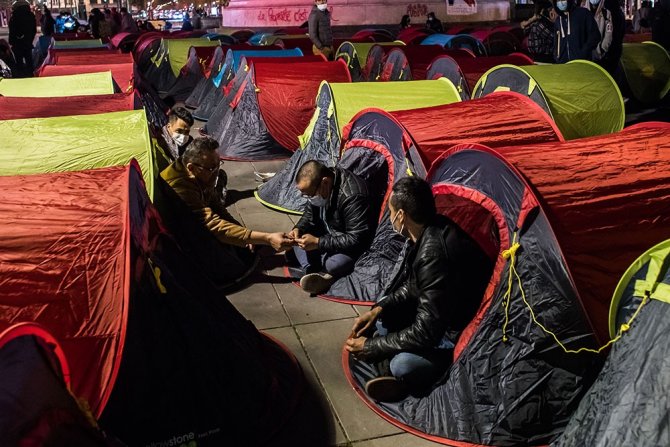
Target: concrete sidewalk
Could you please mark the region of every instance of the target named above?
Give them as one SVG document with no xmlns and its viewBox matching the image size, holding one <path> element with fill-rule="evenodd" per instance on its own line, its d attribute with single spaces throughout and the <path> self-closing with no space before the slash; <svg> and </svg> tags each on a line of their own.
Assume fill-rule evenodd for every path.
<svg viewBox="0 0 670 447">
<path fill-rule="evenodd" d="M 344 341 L 352 326 L 354 319 L 369 308 L 336 303 L 317 298 L 313 298 L 285 279 L 282 271 L 283 255 L 263 250 L 262 269 L 243 290 L 228 294 L 230 301 L 260 329 L 280 340 L 296 355 L 305 373 L 307 387 L 298 411 L 271 445 L 296 447 L 341 446 L 372 447 L 425 447 L 438 445 L 402 431 L 384 420 L 368 408 L 355 393 L 345 378 L 341 363 L 341 354 Z M 224 166 L 229 178 L 229 195 L 236 202 L 229 207 L 232 214 L 252 229 L 264 231 L 290 231 L 299 217 L 276 212 L 265 207 L 254 199 L 253 191 L 258 185 L 254 179 L 253 170 L 263 172 L 279 170 L 285 162 L 226 162 Z"/>
</svg>

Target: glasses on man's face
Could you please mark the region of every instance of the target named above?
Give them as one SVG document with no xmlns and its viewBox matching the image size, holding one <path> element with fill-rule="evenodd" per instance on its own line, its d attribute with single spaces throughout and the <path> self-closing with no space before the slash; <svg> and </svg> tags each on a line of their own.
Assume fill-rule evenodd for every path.
<svg viewBox="0 0 670 447">
<path fill-rule="evenodd" d="M 314 191 L 310 194 L 306 193 L 306 192 L 301 194 L 302 197 L 306 199 L 309 199 L 315 196 L 319 190 L 323 180 L 323 178 L 321 178 L 319 182 L 313 190 Z"/>
<path fill-rule="evenodd" d="M 219 161 L 219 163 L 214 167 L 208 167 L 201 165 L 197 163 L 193 163 L 193 165 L 194 165 L 206 172 L 210 174 L 212 174 L 217 171 L 219 171 L 222 167 L 224 163 L 223 161 Z"/>
</svg>

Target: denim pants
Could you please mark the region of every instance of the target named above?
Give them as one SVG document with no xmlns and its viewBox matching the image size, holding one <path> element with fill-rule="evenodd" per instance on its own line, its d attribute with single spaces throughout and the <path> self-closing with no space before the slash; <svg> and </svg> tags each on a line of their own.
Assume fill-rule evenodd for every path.
<svg viewBox="0 0 670 447">
<path fill-rule="evenodd" d="M 334 254 L 330 255 L 322 253 L 317 249 L 316 250 L 306 251 L 298 247 L 293 247 L 294 253 L 301 267 L 305 273 L 316 273 L 324 271 L 332 275 L 333 277 L 338 278 L 345 276 L 353 271 L 355 260 L 349 256 L 344 254 Z"/>
<path fill-rule="evenodd" d="M 427 349 L 424 353 L 420 354 L 408 352 L 401 352 L 392 357 L 390 361 L 390 369 L 393 376 L 407 384 L 411 391 L 416 391 L 428 389 L 434 383 L 435 383 L 446 370 L 451 363 L 452 356 L 453 344 L 449 342 L 442 341 L 437 348 Z M 376 328 L 377 332 L 374 336 L 384 336 L 388 334 L 387 328 L 383 326 L 381 319 L 376 320 Z"/>
</svg>

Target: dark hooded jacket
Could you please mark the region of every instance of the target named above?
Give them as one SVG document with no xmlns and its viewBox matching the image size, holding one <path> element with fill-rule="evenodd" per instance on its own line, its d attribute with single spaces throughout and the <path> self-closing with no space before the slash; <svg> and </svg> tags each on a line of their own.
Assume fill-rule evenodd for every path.
<svg viewBox="0 0 670 447">
<path fill-rule="evenodd" d="M 592 13 L 585 8 L 577 6 L 574 0 L 568 0 L 568 9 L 564 12 L 560 11 L 556 6 L 556 1 L 554 1 L 554 6 L 558 16 L 554 24 L 555 43 L 554 58 L 557 63 L 565 63 L 575 59 L 592 60 L 593 51 L 600 41 L 600 33 Z"/>
<path fill-rule="evenodd" d="M 369 360 L 376 361 L 392 357 L 401 352 L 420 353 L 438 346 L 445 338 L 455 344 L 461 332 L 476 314 L 493 271 L 493 262 L 473 239 L 448 218 L 438 215 L 432 223 L 426 226 L 422 234 L 409 250 L 399 273 L 392 282 L 385 297 L 374 306 L 382 307 L 380 318 L 389 331 L 388 335 L 367 338 L 361 356 Z"/>
<path fill-rule="evenodd" d="M 325 223 L 328 227 L 324 229 L 324 221 L 321 217 L 321 209 L 311 205 L 308 201 L 302 217 L 296 225 L 303 235 L 307 233 L 320 236 L 318 249 L 322 252 L 330 254 L 341 253 L 356 258 L 368 248 L 374 234 L 374 226 L 375 216 L 371 205 L 366 183 L 356 175 L 344 169 L 334 168 L 335 176 L 331 196 L 325 208 Z"/>
</svg>

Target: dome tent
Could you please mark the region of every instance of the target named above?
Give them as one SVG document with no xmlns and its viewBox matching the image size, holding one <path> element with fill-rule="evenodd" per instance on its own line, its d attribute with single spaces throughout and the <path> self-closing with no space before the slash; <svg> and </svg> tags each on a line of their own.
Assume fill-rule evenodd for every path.
<svg viewBox="0 0 670 447">
<path fill-rule="evenodd" d="M 384 42 L 374 43 L 345 41 L 338 47 L 335 55 L 335 59 L 343 59 L 349 70 L 353 82 L 370 81 L 375 80 L 373 75 L 371 80 L 370 71 L 371 66 L 368 66 L 369 55 L 375 47 L 383 56 L 385 51 L 393 47 L 403 46 L 403 42 Z M 381 66 L 381 62 L 378 64 Z"/>
<path fill-rule="evenodd" d="M 541 445 L 551 441 L 563 430 L 599 367 L 595 348 L 607 340 L 607 311 L 609 297 L 618 279 L 645 244 L 670 236 L 670 158 L 657 156 L 670 150 L 668 124 L 652 123 L 629 128 L 616 134 L 568 142 L 506 147 L 493 150 L 477 144 L 461 144 L 447 150 L 434 162 L 428 175 L 439 210 L 471 235 L 497 260 L 494 272 L 477 315 L 460 335 L 453 353 L 453 362 L 447 373 L 426 396 L 410 396 L 397 404 L 375 403 L 362 391 L 366 381 L 377 373 L 372 367 L 343 353 L 346 374 L 364 401 L 384 418 L 410 432 L 447 445 Z"/>
<path fill-rule="evenodd" d="M 592 62 L 581 60 L 575 60 L 565 64 L 537 65 L 520 67 L 509 65 L 494 67 L 484 74 L 473 89 L 473 98 L 478 98 L 496 91 L 514 91 L 530 97 L 553 118 L 566 139 L 572 139 L 600 135 L 615 132 L 624 128 L 625 112 L 621 94 L 614 80 L 604 69 Z"/>
<path fill-rule="evenodd" d="M 16 79 L 0 78 L 0 95 L 11 97 L 60 97 L 90 95 L 102 95 L 114 93 L 114 82 L 110 71 L 103 72 L 47 77 L 26 78 Z"/>
<path fill-rule="evenodd" d="M 79 96 L 71 96 L 64 100 L 60 98 L 45 98 L 0 96 L 0 120 L 8 120 L 30 118 L 42 118 L 60 116 L 95 114 L 134 110 L 137 97 L 133 94 L 128 95 L 121 93 L 107 95 Z"/>
<path fill-rule="evenodd" d="M 670 445 L 670 432 L 667 422 L 669 415 L 670 377 L 668 363 L 670 351 L 667 341 L 670 336 L 670 240 L 666 240 L 650 249 L 638 258 L 623 275 L 614 293 L 609 314 L 610 337 L 622 336 L 613 345 L 606 362 L 597 379 L 581 401 L 579 406 L 562 435 L 552 446 L 557 447 L 584 445 L 599 447 L 614 445 L 639 446 Z"/>
<path fill-rule="evenodd" d="M 446 79 L 431 81 L 411 81 L 399 86 L 393 83 L 322 83 L 316 101 L 316 110 L 304 134 L 300 136 L 300 149 L 295 151 L 285 166 L 255 192 L 256 198 L 265 205 L 285 212 L 302 212 L 306 201 L 294 185 L 294 180 L 298 170 L 307 160 L 318 160 L 332 167 L 338 162 L 341 142 L 341 131 L 356 113 L 365 108 L 374 107 L 388 111 L 402 110 L 446 104 L 459 101 L 459 97 L 453 85 Z"/>
<path fill-rule="evenodd" d="M 267 440 L 290 414 L 298 398 L 303 376 L 294 358 L 284 348 L 262 334 L 201 276 L 197 267 L 183 261 L 183 255 L 174 239 L 166 232 L 145 191 L 137 164 L 87 171 L 1 178 L 0 224 L 2 253 L 12 259 L 0 265 L 5 279 L 0 287 L 0 320 L 9 325 L 17 321 L 35 321 L 57 336 L 70 362 L 73 392 L 87 401 L 93 415 L 99 419 L 101 427 L 131 445 L 152 445 L 179 438 L 205 445 L 257 445 Z M 25 213 L 26 206 L 42 211 L 39 215 Z M 106 194 L 99 194 L 103 184 Z"/>
</svg>

